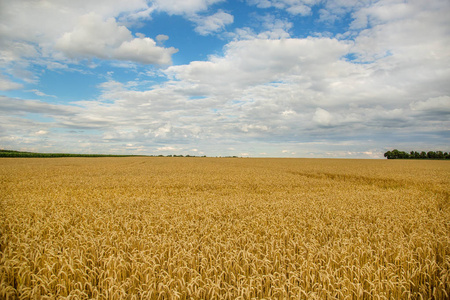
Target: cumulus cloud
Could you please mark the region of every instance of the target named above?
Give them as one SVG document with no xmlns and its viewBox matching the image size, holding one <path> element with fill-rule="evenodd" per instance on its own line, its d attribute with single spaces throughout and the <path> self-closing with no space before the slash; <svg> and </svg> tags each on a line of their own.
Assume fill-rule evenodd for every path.
<svg viewBox="0 0 450 300">
<path fill-rule="evenodd" d="M 217 32 L 221 31 L 229 24 L 233 23 L 234 19 L 232 15 L 220 10 L 218 12 L 212 15 L 206 17 L 197 15 L 195 17 L 191 17 L 191 20 L 196 23 L 195 31 L 202 35 L 208 35 Z"/>
<path fill-rule="evenodd" d="M 226 35 L 232 39 L 237 40 L 241 40 L 248 39 L 246 40 L 257 39 L 284 39 L 291 37 L 289 30 L 293 27 L 293 23 L 287 20 L 283 19 L 276 18 L 275 16 L 269 14 L 264 16 L 258 16 L 254 17 L 255 21 L 258 25 L 259 30 L 257 31 L 249 27 L 237 28 L 232 32 L 228 32 Z"/>
<path fill-rule="evenodd" d="M 368 6 L 354 12 L 353 15 L 354 20 L 350 25 L 350 29 L 359 29 L 369 27 L 373 27 L 380 24 L 386 24 L 386 23 L 409 18 L 420 12 L 420 7 L 429 9 L 430 5 L 427 3 L 418 1 L 413 5 L 404 2 L 396 1 L 380 1 L 371 6 Z"/>
<path fill-rule="evenodd" d="M 298 4 L 290 6 L 286 9 L 287 11 L 288 12 L 293 15 L 300 15 L 305 16 L 310 14 L 311 13 L 311 9 L 310 7 L 303 4 Z"/>
<path fill-rule="evenodd" d="M 255 5 L 260 8 L 269 8 L 271 7 L 279 9 L 283 9 L 293 15 L 300 15 L 305 16 L 311 14 L 311 6 L 312 6 L 320 2 L 319 1 L 313 0 L 255 0 L 246 0 L 251 5 Z"/>
<path fill-rule="evenodd" d="M 332 116 L 328 111 L 321 108 L 317 108 L 315 112 L 312 120 L 321 126 L 322 126 L 326 127 L 330 125 L 332 121 Z"/>
<path fill-rule="evenodd" d="M 132 39 L 132 34 L 125 26 L 121 26 L 117 24 L 114 18 L 110 18 L 104 21 L 101 16 L 95 13 L 89 13 L 89 14 L 81 16 L 79 21 L 73 30 L 74 31 L 64 33 L 63 36 L 56 41 L 56 48 L 62 51 L 71 57 L 84 56 L 92 56 L 102 58 L 108 58 L 112 49 L 119 47 L 124 42 Z"/>
<path fill-rule="evenodd" d="M 121 60 L 126 60 L 148 64 L 171 64 L 171 55 L 179 51 L 172 47 L 168 48 L 158 47 L 153 39 L 147 38 L 136 38 L 129 41 L 125 41 L 116 49 L 114 51 L 112 55 L 113 58 Z"/>
<path fill-rule="evenodd" d="M 185 14 L 190 15 L 206 10 L 210 6 L 216 3 L 221 2 L 225 0 L 188 0 L 190 1 L 182 0 L 154 0 L 153 2 L 156 6 L 158 10 L 166 12 L 170 14 L 182 15 Z"/>
<path fill-rule="evenodd" d="M 43 46 L 56 40 L 62 33 L 71 31 L 78 22 L 81 16 L 94 12 L 106 19 L 123 15 L 133 14 L 137 12 L 145 10 L 149 8 L 147 1 L 143 0 L 131 0 L 127 1 L 117 0 L 104 0 L 92 1 L 88 0 L 72 1 L 65 0 L 61 1 L 54 1 L 50 3 L 44 3 L 41 1 L 22 1 L 6 0 L 1 2 L 4 9 L 0 9 L 0 19 L 3 25 L 0 30 L 0 35 L 9 39 L 14 39 L 20 41 L 28 41 L 39 44 Z"/>
<path fill-rule="evenodd" d="M 197 84 L 197 88 L 211 89 L 213 87 L 221 92 L 225 90 L 231 91 L 235 88 L 257 84 L 263 84 L 286 79 L 289 75 L 312 72 L 322 65 L 334 62 L 345 53 L 349 46 L 347 43 L 327 38 L 309 38 L 307 39 L 296 39 L 274 40 L 257 39 L 232 42 L 227 45 L 225 55 L 221 57 L 213 57 L 208 61 L 203 62 L 197 61 L 187 65 L 170 67 L 166 70 L 167 74 L 172 76 L 176 79 Z"/>
<path fill-rule="evenodd" d="M 137 37 L 133 38 L 132 33 L 124 26 L 119 25 L 114 18 L 104 20 L 98 15 L 94 13 L 90 13 L 82 16 L 73 31 L 65 33 L 56 43 L 56 49 L 60 50 L 69 56 L 74 58 L 83 57 L 94 57 L 106 59 L 111 59 L 126 60 L 148 64 L 171 64 L 171 54 L 178 52 L 173 48 L 165 48 L 157 46 L 155 41 L 146 37 Z"/>
<path fill-rule="evenodd" d="M 162 44 L 163 43 L 169 39 L 170 38 L 166 35 L 160 34 L 161 35 L 157 35 L 156 39 L 158 43 Z"/>
</svg>

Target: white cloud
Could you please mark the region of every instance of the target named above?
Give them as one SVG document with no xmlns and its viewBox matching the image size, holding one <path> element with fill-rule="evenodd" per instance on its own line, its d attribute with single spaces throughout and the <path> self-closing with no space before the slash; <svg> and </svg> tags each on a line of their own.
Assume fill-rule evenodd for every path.
<svg viewBox="0 0 450 300">
<path fill-rule="evenodd" d="M 156 46 L 156 44 L 152 39 L 148 38 L 136 38 L 130 41 L 125 41 L 113 52 L 112 57 L 116 59 L 122 60 L 126 60 L 148 64 L 171 64 L 171 55 L 177 52 L 178 50 L 172 47 L 168 48 L 164 48 Z"/>
<path fill-rule="evenodd" d="M 14 82 L 10 80 L 6 77 L 1 74 L 0 75 L 0 90 L 3 91 L 16 90 L 22 88 L 23 86 L 22 84 L 15 82 Z"/>
<path fill-rule="evenodd" d="M 233 23 L 234 19 L 232 15 L 220 10 L 218 12 L 212 15 L 206 17 L 197 15 L 190 19 L 197 24 L 195 31 L 202 35 L 208 35 L 217 32 L 221 31 L 229 24 Z"/>
<path fill-rule="evenodd" d="M 288 10 L 286 11 L 293 15 L 300 15 L 305 16 L 311 14 L 311 9 L 310 7 L 303 4 L 296 4 L 298 5 L 293 5 L 289 7 L 285 10 Z"/>
<path fill-rule="evenodd" d="M 370 2 L 363 0 L 325 0 L 324 3 L 324 8 L 320 9 L 319 12 L 320 16 L 319 21 L 329 23 L 333 23 L 347 14 L 356 11 L 360 10 L 362 8 L 370 5 Z"/>
<path fill-rule="evenodd" d="M 29 113 L 49 115 L 49 116 L 58 115 L 62 117 L 67 117 L 76 115 L 79 112 L 83 112 L 80 108 L 72 106 L 61 105 L 51 104 L 35 100 L 25 100 L 6 97 L 0 95 L 0 111 L 7 114 L 22 114 Z"/>
<path fill-rule="evenodd" d="M 163 147 L 159 147 L 158 146 L 157 151 L 177 151 L 182 149 L 170 146 L 165 146 Z"/>
<path fill-rule="evenodd" d="M 170 38 L 166 35 L 160 34 L 161 35 L 157 35 L 156 38 L 157 42 L 161 44 L 168 40 Z"/>
<path fill-rule="evenodd" d="M 350 28 L 355 29 L 359 29 L 368 27 L 372 27 L 377 25 L 404 19 L 409 19 L 415 15 L 415 14 L 420 12 L 421 5 L 425 9 L 430 7 L 429 3 L 421 2 L 416 2 L 414 6 L 408 3 L 397 1 L 379 1 L 373 5 L 361 9 L 354 12 L 353 16 L 355 20 L 350 24 Z"/>
<path fill-rule="evenodd" d="M 195 83 L 197 88 L 203 88 L 207 90 L 213 88 L 221 93 L 225 91 L 230 92 L 234 89 L 256 84 L 265 84 L 274 81 L 286 79 L 289 75 L 313 72 L 322 66 L 335 61 L 346 52 L 349 46 L 345 43 L 333 39 L 321 38 L 310 38 L 306 39 L 266 40 L 260 39 L 231 42 L 227 45 L 225 56 L 221 57 L 211 57 L 209 61 L 203 62 L 196 61 L 184 66 L 173 66 L 168 68 L 166 73 L 173 76 L 177 79 L 186 82 Z"/>
<path fill-rule="evenodd" d="M 321 108 L 317 108 L 315 112 L 312 120 L 321 126 L 330 126 L 333 119 L 332 115 L 326 110 L 325 110 Z"/>
<path fill-rule="evenodd" d="M 36 89 L 31 89 L 33 90 L 28 90 L 28 92 L 31 92 L 38 96 L 43 97 L 49 97 L 56 98 L 56 96 L 54 95 L 49 95 L 43 92 Z"/>
<path fill-rule="evenodd" d="M 104 21 L 100 15 L 93 13 L 89 13 L 89 14 L 81 16 L 78 23 L 71 32 L 67 32 L 60 38 L 56 41 L 56 49 L 60 50 L 71 57 L 86 56 L 91 57 L 108 58 L 112 49 L 116 49 L 124 42 L 132 39 L 132 33 L 124 26 L 119 26 L 113 17 Z"/>
<path fill-rule="evenodd" d="M 44 130 L 40 130 L 34 133 L 39 136 L 41 135 L 44 135 L 48 134 L 48 131 Z"/>
<path fill-rule="evenodd" d="M 170 133 L 172 129 L 172 127 L 170 123 L 167 123 L 160 127 L 155 130 L 154 131 L 154 136 L 157 137 L 166 137 L 168 133 Z"/>
<path fill-rule="evenodd" d="M 118 16 L 119 14 L 124 15 L 132 14 L 149 8 L 147 1 L 143 0 L 130 0 L 126 1 L 118 0 L 100 0 L 94 1 L 86 0 L 72 1 L 68 0 L 54 1 L 25 1 L 5 0 L 1 2 L 5 9 L 0 9 L 0 18 L 3 26 L 0 30 L 0 35 L 10 38 L 37 43 L 43 46 L 56 40 L 62 33 L 71 31 L 78 22 L 79 17 L 87 14 L 93 12 L 105 19 Z"/>
<path fill-rule="evenodd" d="M 410 108 L 414 111 L 419 111 L 433 114 L 438 115 L 446 115 L 450 114 L 450 96 L 446 95 L 447 96 L 443 96 L 430 98 L 424 101 L 420 101 L 414 102 L 410 104 Z"/>
<path fill-rule="evenodd" d="M 103 90 L 103 94 L 107 94 L 116 93 L 124 90 L 124 84 L 113 80 L 109 80 L 109 81 L 104 82 L 97 86 Z"/>
<path fill-rule="evenodd" d="M 261 23 L 263 29 L 257 36 L 258 38 L 267 39 L 271 39 L 290 38 L 290 34 L 289 32 L 293 26 L 293 23 L 287 20 L 283 20 L 275 17 L 271 15 L 267 15 L 259 19 L 263 22 Z"/>
<path fill-rule="evenodd" d="M 113 17 L 103 21 L 102 17 L 94 13 L 90 13 L 82 16 L 73 31 L 65 33 L 56 43 L 56 49 L 63 51 L 67 55 L 74 58 L 93 57 L 109 59 L 127 60 L 147 64 L 171 64 L 171 55 L 177 51 L 173 48 L 165 48 L 157 46 L 155 41 L 146 37 L 139 37 L 133 38 L 132 33 L 124 26 L 118 25 Z"/>
<path fill-rule="evenodd" d="M 300 15 L 305 16 L 311 14 L 311 7 L 321 1 L 316 0 L 246 0 L 251 5 L 255 5 L 260 8 L 270 8 L 272 7 L 278 9 L 283 9 L 293 15 Z"/>
<path fill-rule="evenodd" d="M 287 20 L 278 19 L 274 16 L 270 15 L 263 16 L 257 16 L 254 22 L 259 23 L 257 27 L 260 31 L 255 31 L 254 29 L 249 27 L 237 28 L 232 32 L 227 33 L 226 35 L 235 40 L 268 39 L 286 39 L 291 37 L 290 33 L 290 29 L 293 27 L 293 23 Z"/>
<path fill-rule="evenodd" d="M 285 118 L 286 117 L 292 116 L 296 114 L 296 112 L 291 109 L 289 109 L 284 111 L 283 110 L 282 114 Z"/>
<path fill-rule="evenodd" d="M 166 12 L 170 14 L 181 15 L 185 14 L 190 15 L 194 14 L 198 12 L 204 11 L 210 6 L 217 3 L 223 2 L 225 0 L 154 0 L 153 2 L 156 6 L 158 10 Z"/>
</svg>

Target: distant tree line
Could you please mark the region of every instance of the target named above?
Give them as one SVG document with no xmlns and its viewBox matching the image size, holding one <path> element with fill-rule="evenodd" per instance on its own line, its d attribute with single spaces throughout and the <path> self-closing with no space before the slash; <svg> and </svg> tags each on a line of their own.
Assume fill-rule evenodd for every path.
<svg viewBox="0 0 450 300">
<path fill-rule="evenodd" d="M 395 149 L 391 151 L 387 151 L 384 155 L 387 159 L 450 159 L 450 155 L 448 152 L 436 151 L 427 151 L 429 152 L 421 151 L 422 152 L 414 151 L 410 151 L 409 153 L 404 151 L 400 151 L 396 149 Z"/>
<path fill-rule="evenodd" d="M 20 157 L 39 158 L 43 158 L 66 157 L 122 157 L 137 156 L 135 155 L 120 155 L 98 154 L 81 154 L 59 153 L 43 153 L 29 152 L 10 150 L 1 150 L 0 148 L 0 157 Z"/>
<path fill-rule="evenodd" d="M 206 155 L 201 156 L 185 155 L 165 155 L 167 156 L 161 155 L 124 155 L 102 154 L 82 154 L 60 153 L 46 153 L 28 152 L 12 150 L 6 150 L 0 149 L 0 157 L 14 157 L 45 158 L 68 157 L 144 157 L 142 156 L 151 157 L 206 157 Z M 237 156 L 232 156 L 235 157 Z"/>
</svg>

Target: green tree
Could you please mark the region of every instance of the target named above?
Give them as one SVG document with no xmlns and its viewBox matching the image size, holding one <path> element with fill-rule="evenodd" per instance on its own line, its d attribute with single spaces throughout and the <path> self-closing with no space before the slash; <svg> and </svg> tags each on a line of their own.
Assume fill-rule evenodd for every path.
<svg viewBox="0 0 450 300">
<path fill-rule="evenodd" d="M 393 159 L 397 159 L 400 157 L 400 153 L 399 150 L 395 149 L 392 151 L 392 157 Z"/>
<path fill-rule="evenodd" d="M 427 152 L 427 158 L 431 159 L 435 159 L 436 157 L 436 153 L 434 151 L 431 151 Z"/>
<path fill-rule="evenodd" d="M 388 151 L 384 153 L 384 157 L 386 157 L 388 159 L 392 159 L 392 152 L 390 151 Z"/>
<path fill-rule="evenodd" d="M 397 149 L 393 149 L 395 150 L 385 152 L 384 155 L 387 159 L 450 159 L 450 154 L 449 152 L 437 151 L 427 151 L 429 152 L 421 151 L 420 153 L 416 151 L 410 151 L 409 153 L 404 151 L 400 151 Z"/>
</svg>

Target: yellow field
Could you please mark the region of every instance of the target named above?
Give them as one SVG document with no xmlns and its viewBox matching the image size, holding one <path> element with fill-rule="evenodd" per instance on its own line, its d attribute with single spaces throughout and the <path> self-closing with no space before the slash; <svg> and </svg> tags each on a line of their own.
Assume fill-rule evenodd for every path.
<svg viewBox="0 0 450 300">
<path fill-rule="evenodd" d="M 69 158 L 31 159 L 0 159 L 0 299 L 50 299 L 64 297 L 72 299 L 391 299 L 445 299 L 450 297 L 450 161 L 286 159 L 180 158 Z"/>
</svg>

